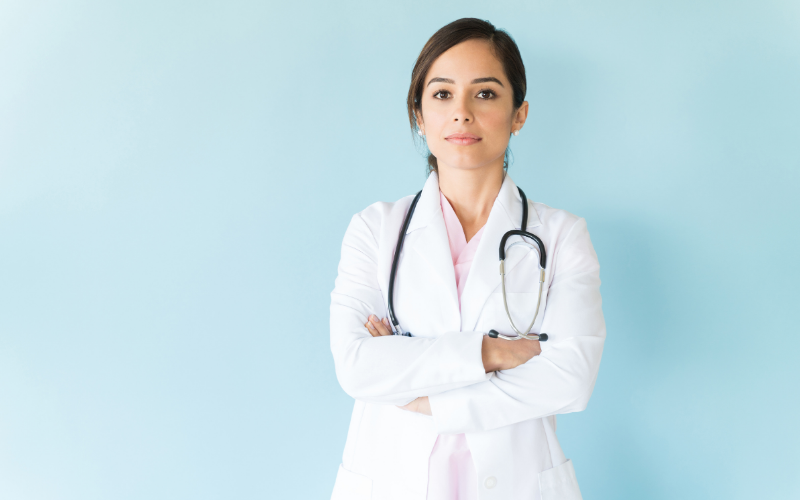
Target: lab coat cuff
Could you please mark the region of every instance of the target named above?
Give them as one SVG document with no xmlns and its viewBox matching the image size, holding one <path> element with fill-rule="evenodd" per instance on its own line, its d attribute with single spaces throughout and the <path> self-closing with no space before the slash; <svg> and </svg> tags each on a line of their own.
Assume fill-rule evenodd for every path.
<svg viewBox="0 0 800 500">
<path fill-rule="evenodd" d="M 486 376 L 482 358 L 482 347 L 484 334 L 480 332 L 449 332 L 437 338 L 435 342 L 437 345 L 432 355 L 430 367 L 432 371 L 425 383 L 429 386 L 420 395 L 431 396 L 457 388 L 467 386 L 484 381 Z M 424 372 L 420 371 L 414 375 L 421 377 L 427 376 Z"/>
<path fill-rule="evenodd" d="M 467 386 L 487 380 L 482 358 L 483 332 L 450 332 L 439 338 L 439 342 L 443 343 L 441 347 L 447 354 L 449 361 L 443 356 L 439 362 L 439 370 L 445 368 L 449 376 L 439 388 L 431 392 L 428 396 L 445 392 L 454 388 Z M 447 363 L 452 366 L 446 367 Z"/>
</svg>

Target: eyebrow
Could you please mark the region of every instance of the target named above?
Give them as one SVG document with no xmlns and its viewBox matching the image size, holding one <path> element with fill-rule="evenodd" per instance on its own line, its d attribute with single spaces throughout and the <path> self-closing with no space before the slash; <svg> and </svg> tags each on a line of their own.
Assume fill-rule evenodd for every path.
<svg viewBox="0 0 800 500">
<path fill-rule="evenodd" d="M 482 78 L 478 78 L 471 81 L 472 84 L 484 83 L 489 82 L 493 82 L 498 83 L 501 87 L 505 87 L 500 80 L 494 77 L 486 77 Z M 451 79 L 447 78 L 435 77 L 430 80 L 427 85 L 428 87 L 432 83 L 439 82 L 453 84 L 456 82 Z"/>
</svg>

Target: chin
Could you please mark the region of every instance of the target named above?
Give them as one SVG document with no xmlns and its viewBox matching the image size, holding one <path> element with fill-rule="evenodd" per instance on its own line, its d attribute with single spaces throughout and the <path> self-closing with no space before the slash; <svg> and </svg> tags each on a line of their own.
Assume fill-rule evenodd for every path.
<svg viewBox="0 0 800 500">
<path fill-rule="evenodd" d="M 446 165 L 446 168 L 450 168 L 458 170 L 477 170 L 488 166 L 495 162 L 499 157 L 488 157 L 484 156 L 476 157 L 472 155 L 460 155 L 456 157 L 442 158 L 437 156 L 440 165 Z"/>
</svg>

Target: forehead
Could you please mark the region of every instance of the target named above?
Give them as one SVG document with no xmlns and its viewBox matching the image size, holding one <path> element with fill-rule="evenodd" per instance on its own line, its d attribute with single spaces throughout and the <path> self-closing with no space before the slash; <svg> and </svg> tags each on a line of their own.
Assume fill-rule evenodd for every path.
<svg viewBox="0 0 800 500">
<path fill-rule="evenodd" d="M 473 39 L 455 45 L 438 57 L 431 66 L 426 76 L 425 82 L 435 77 L 449 78 L 455 80 L 456 84 L 467 83 L 473 79 L 492 76 L 506 83 L 507 81 L 502 63 L 495 55 L 490 42 L 478 39 Z"/>
</svg>

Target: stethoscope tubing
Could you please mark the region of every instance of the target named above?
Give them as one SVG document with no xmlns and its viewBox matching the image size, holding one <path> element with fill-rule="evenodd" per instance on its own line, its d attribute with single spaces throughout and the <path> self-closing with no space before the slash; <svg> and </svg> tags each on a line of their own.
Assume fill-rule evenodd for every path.
<svg viewBox="0 0 800 500">
<path fill-rule="evenodd" d="M 413 199 L 408 212 L 406 216 L 398 238 L 390 274 L 390 279 L 388 293 L 388 305 L 390 320 L 395 328 L 396 334 L 407 336 L 411 336 L 410 333 L 404 332 L 395 316 L 393 304 L 393 292 L 395 279 L 400 255 L 406 233 L 417 204 L 422 194 L 422 190 L 420 190 Z"/>
<path fill-rule="evenodd" d="M 546 333 L 538 334 L 527 334 L 535 323 L 539 312 L 547 262 L 545 246 L 541 239 L 535 235 L 523 229 L 514 229 L 505 233 L 501 239 L 499 250 L 501 283 L 503 299 L 505 310 L 512 328 L 518 334 L 514 336 L 509 336 L 499 333 L 495 330 L 490 330 L 489 336 L 493 338 L 500 338 L 511 341 L 524 339 L 546 341 L 548 337 Z M 504 264 L 506 253 L 505 245 L 508 238 L 515 235 L 533 240 L 538 247 L 540 274 L 538 298 L 534 317 L 527 329 L 523 330 L 518 329 L 514 323 L 509 310 L 506 293 Z M 410 332 L 405 332 L 400 325 L 395 315 L 393 306 L 394 286 L 400 254 L 409 225 L 417 204 L 422 194 L 421 189 L 413 199 L 405 218 L 399 235 L 392 263 L 388 292 L 388 305 L 390 321 L 394 327 L 393 335 L 411 336 Z M 517 187 L 522 200 L 523 210 L 521 228 L 526 228 L 528 215 L 527 199 L 522 189 Z M 511 245 L 513 246 L 524 242 L 518 242 Z M 529 246 L 533 246 L 525 242 Z"/>
</svg>

